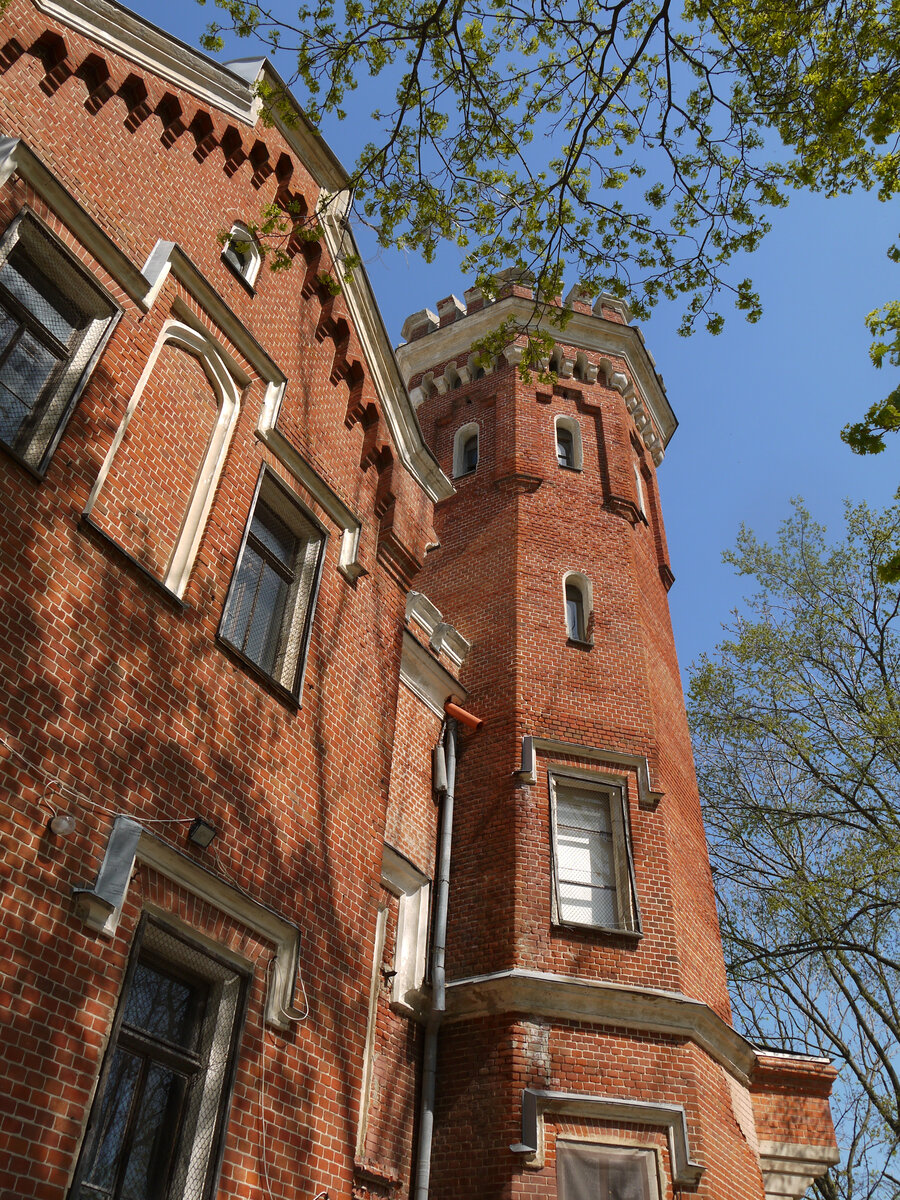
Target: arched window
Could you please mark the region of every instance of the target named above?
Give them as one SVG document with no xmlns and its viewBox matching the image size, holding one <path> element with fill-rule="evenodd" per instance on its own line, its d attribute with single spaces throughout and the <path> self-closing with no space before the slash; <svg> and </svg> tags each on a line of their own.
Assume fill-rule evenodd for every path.
<svg viewBox="0 0 900 1200">
<path fill-rule="evenodd" d="M 231 268 L 249 287 L 253 287 L 262 260 L 259 248 L 250 230 L 243 223 L 236 222 L 232 226 L 222 253 L 222 258 Z"/>
<path fill-rule="evenodd" d="M 633 466 L 636 486 L 636 492 L 639 511 L 646 520 L 647 516 L 645 494 L 639 465 L 636 462 Z"/>
<path fill-rule="evenodd" d="M 564 577 L 564 593 L 565 618 L 567 637 L 572 641 L 583 643 L 590 643 L 592 639 L 589 635 L 590 621 L 592 606 L 592 593 L 590 581 L 582 574 L 571 572 Z"/>
<path fill-rule="evenodd" d="M 479 457 L 479 428 L 477 423 L 470 423 L 458 429 L 454 437 L 453 472 L 453 477 L 460 477 L 474 472 L 477 468 Z"/>
<path fill-rule="evenodd" d="M 574 470 L 581 470 L 583 465 L 583 457 L 580 427 L 577 421 L 567 417 L 557 417 L 555 423 L 556 447 L 556 454 L 559 467 Z"/>
</svg>

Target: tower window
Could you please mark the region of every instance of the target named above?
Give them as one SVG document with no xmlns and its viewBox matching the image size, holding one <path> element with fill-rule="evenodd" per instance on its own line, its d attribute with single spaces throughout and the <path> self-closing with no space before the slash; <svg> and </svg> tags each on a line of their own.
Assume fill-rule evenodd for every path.
<svg viewBox="0 0 900 1200">
<path fill-rule="evenodd" d="M 591 583 L 585 576 L 575 573 L 569 573 L 564 580 L 564 598 L 566 631 L 569 639 L 580 643 L 590 643 L 589 619 L 591 614 Z"/>
<path fill-rule="evenodd" d="M 240 223 L 234 223 L 230 231 L 222 252 L 222 259 L 248 287 L 253 288 L 262 260 L 260 249 L 253 235 L 247 227 Z"/>
<path fill-rule="evenodd" d="M 75 1200 L 199 1200 L 211 1193 L 227 1114 L 227 1102 L 245 1001 L 245 981 L 236 969 L 157 926 L 145 922 L 132 957 L 90 1118 L 71 1196 Z"/>
<path fill-rule="evenodd" d="M 634 467 L 634 472 L 636 488 L 636 494 L 639 510 L 642 516 L 646 519 L 647 515 L 646 508 L 645 493 L 639 465 L 635 462 Z"/>
<path fill-rule="evenodd" d="M 43 470 L 64 428 L 94 358 L 117 313 L 116 307 L 29 212 L 22 212 L 7 230 L 0 248 L 0 441 L 19 459 L 35 470 Z"/>
<path fill-rule="evenodd" d="M 479 427 L 477 423 L 470 423 L 457 430 L 454 439 L 453 464 L 453 477 L 459 477 L 472 473 L 477 469 L 479 458 Z"/>
<path fill-rule="evenodd" d="M 558 466 L 565 469 L 576 470 L 581 470 L 583 463 L 583 457 L 580 426 L 577 420 L 567 417 L 557 417 L 555 422 L 556 452 Z"/>
<path fill-rule="evenodd" d="M 246 661 L 296 697 L 300 687 L 325 540 L 324 533 L 270 477 L 265 474 L 256 500 L 229 591 L 219 636 Z"/>
<path fill-rule="evenodd" d="M 566 614 L 567 634 L 572 640 L 585 641 L 585 620 L 583 596 L 579 587 L 575 584 L 570 583 L 566 585 Z"/>
<path fill-rule="evenodd" d="M 555 918 L 559 923 L 574 924 L 619 931 L 636 932 L 638 927 L 633 891 L 622 791 L 616 787 L 571 779 L 551 777 L 554 849 Z"/>
<path fill-rule="evenodd" d="M 634 1149 L 622 1146 L 609 1146 L 559 1141 L 557 1145 L 557 1192 L 559 1200 L 596 1200 L 601 1197 L 611 1200 L 658 1200 L 659 1190 L 656 1155 L 653 1150 Z"/>
</svg>

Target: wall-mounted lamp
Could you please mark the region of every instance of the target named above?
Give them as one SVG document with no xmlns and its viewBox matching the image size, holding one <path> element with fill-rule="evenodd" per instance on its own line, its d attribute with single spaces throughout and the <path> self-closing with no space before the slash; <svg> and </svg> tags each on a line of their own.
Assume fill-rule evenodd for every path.
<svg viewBox="0 0 900 1200">
<path fill-rule="evenodd" d="M 200 817 L 196 817 L 189 827 L 187 836 L 190 843 L 199 848 L 205 848 L 209 846 L 218 834 L 218 830 Z"/>
<path fill-rule="evenodd" d="M 49 822 L 49 828 L 52 833 L 58 836 L 67 837 L 71 835 L 75 829 L 75 820 L 69 813 L 61 812 L 54 815 Z"/>
</svg>

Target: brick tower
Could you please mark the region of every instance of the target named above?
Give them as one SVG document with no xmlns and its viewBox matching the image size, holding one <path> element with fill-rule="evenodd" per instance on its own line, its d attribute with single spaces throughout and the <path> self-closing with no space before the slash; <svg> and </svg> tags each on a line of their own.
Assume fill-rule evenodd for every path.
<svg viewBox="0 0 900 1200">
<path fill-rule="evenodd" d="M 486 368 L 472 356 L 471 343 L 501 321 L 531 314 L 532 291 L 509 277 L 493 304 L 473 290 L 408 318 L 398 358 L 426 437 L 457 493 L 436 507 L 439 542 L 416 583 L 472 644 L 463 675 L 469 709 L 485 719 L 478 737 L 463 738 L 456 787 L 447 965 L 447 1016 L 440 1037 L 431 1196 L 660 1199 L 685 1195 L 730 1200 L 799 1195 L 837 1158 L 827 1100 L 834 1072 L 824 1060 L 755 1050 L 732 1028 L 720 938 L 667 599 L 672 582 L 655 473 L 676 423 L 660 376 L 624 305 L 605 296 L 592 308 L 573 293 L 566 302 L 574 311 L 548 363 L 557 382 L 520 377 L 518 345 Z"/>
</svg>

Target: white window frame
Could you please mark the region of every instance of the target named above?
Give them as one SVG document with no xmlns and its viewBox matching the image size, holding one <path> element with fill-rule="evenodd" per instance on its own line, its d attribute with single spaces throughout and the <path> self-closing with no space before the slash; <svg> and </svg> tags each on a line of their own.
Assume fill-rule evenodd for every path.
<svg viewBox="0 0 900 1200">
<path fill-rule="evenodd" d="M 299 703 L 307 664 L 309 645 L 323 568 L 328 537 L 327 530 L 296 493 L 268 467 L 263 467 L 258 479 L 222 612 L 217 637 L 218 641 L 241 660 L 253 673 L 266 681 L 292 702 Z M 293 521 L 297 525 L 312 526 L 317 536 L 306 543 L 311 549 L 307 560 L 300 568 L 300 572 L 311 571 L 305 599 L 299 590 L 283 617 L 282 631 L 285 638 L 294 641 L 294 649 L 273 674 L 244 653 L 227 635 L 225 631 L 240 584 L 240 573 L 257 508 L 260 503 L 269 509 L 290 529 Z M 291 529 L 302 538 L 307 530 Z"/>
<path fill-rule="evenodd" d="M 179 599 L 184 595 L 200 544 L 240 411 L 241 393 L 248 380 L 235 378 L 211 338 L 176 320 L 169 320 L 163 327 L 107 454 L 82 514 L 89 519 L 113 465 L 117 454 L 162 350 L 169 343 L 196 357 L 210 382 L 218 407 L 216 421 L 198 470 L 178 535 L 161 583 Z"/>
<path fill-rule="evenodd" d="M 454 434 L 453 451 L 453 477 L 458 478 L 474 474 L 477 470 L 481 460 L 481 450 L 480 427 L 478 422 L 469 422 L 458 429 Z M 475 468 L 469 469 L 465 468 L 464 455 L 465 446 L 469 438 L 474 435 L 477 439 L 477 459 Z"/>
<path fill-rule="evenodd" d="M 579 471 L 583 471 L 583 449 L 580 424 L 576 419 L 563 415 L 557 415 L 554 422 L 554 453 L 559 469 Z M 558 432 L 560 428 L 566 429 L 572 434 L 573 450 L 573 463 L 569 466 L 559 463 L 557 447 L 558 439 Z"/>
<path fill-rule="evenodd" d="M 233 223 L 222 251 L 222 258 L 234 272 L 249 288 L 253 290 L 262 261 L 262 256 L 257 241 L 247 226 L 240 222 Z M 237 242 L 248 247 L 247 261 L 244 261 L 233 245 Z"/>
<path fill-rule="evenodd" d="M 92 274 L 74 256 L 69 248 L 27 206 L 23 206 L 7 227 L 0 239 L 0 287 L 3 269 L 12 252 L 20 243 L 32 260 L 43 251 L 63 260 L 66 267 L 79 281 L 79 298 L 91 297 L 92 304 L 83 303 L 84 316 L 90 316 L 92 309 L 107 308 L 107 314 L 93 316 L 65 359 L 61 359 L 59 368 L 43 389 L 46 393 L 34 407 L 35 424 L 24 447 L 5 441 L 0 441 L 5 450 L 28 469 L 40 477 L 45 473 L 87 382 L 103 351 L 122 311 Z M 35 315 L 29 323 L 39 326 L 43 323 Z M 78 308 L 78 298 L 71 303 Z"/>
<path fill-rule="evenodd" d="M 551 918 L 554 925 L 596 929 L 612 933 L 641 936 L 641 928 L 635 881 L 626 790 L 621 782 L 613 781 L 595 773 L 579 769 L 551 768 L 548 773 L 551 827 L 552 892 Z M 563 916 L 560 892 L 559 843 L 557 810 L 560 792 L 581 797 L 596 796 L 597 802 L 608 805 L 612 837 L 611 844 L 616 887 L 617 924 L 603 925 L 590 921 L 579 921 Z"/>
<path fill-rule="evenodd" d="M 593 645 L 593 638 L 590 632 L 590 619 L 593 613 L 593 593 L 591 580 L 581 572 L 575 571 L 570 571 L 565 573 L 562 579 L 562 607 L 563 621 L 568 640 L 584 645 Z M 569 628 L 567 607 L 568 603 L 566 593 L 568 585 L 575 585 L 581 593 L 585 638 L 573 638 Z"/>
</svg>

